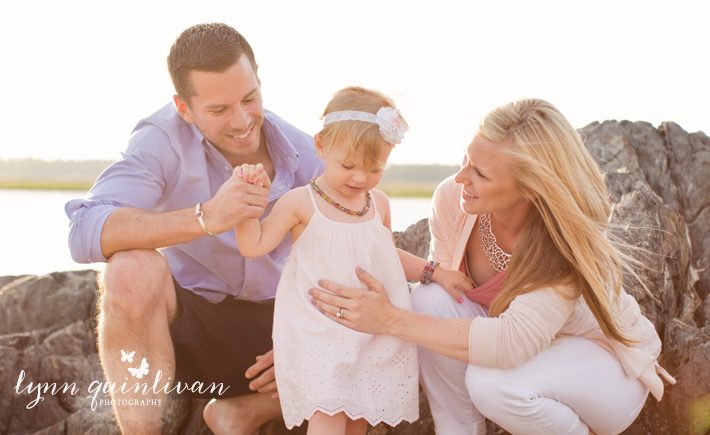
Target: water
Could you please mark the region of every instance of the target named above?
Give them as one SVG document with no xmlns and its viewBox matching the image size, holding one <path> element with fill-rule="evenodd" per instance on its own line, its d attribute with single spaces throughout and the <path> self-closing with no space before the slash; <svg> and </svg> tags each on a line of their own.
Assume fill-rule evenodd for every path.
<svg viewBox="0 0 710 435">
<path fill-rule="evenodd" d="M 88 269 L 103 270 L 103 263 L 91 264 L 79 264 L 74 262 L 70 256 L 67 244 L 68 226 L 69 222 L 64 211 L 64 206 L 67 201 L 83 196 L 84 192 L 72 191 L 30 190 L 0 190 L 0 204 L 4 205 L 0 218 L 0 276 L 29 274 L 40 275 L 56 271 L 79 270 Z M 401 231 L 429 215 L 431 200 L 427 198 L 390 198 L 393 231 Z"/>
</svg>

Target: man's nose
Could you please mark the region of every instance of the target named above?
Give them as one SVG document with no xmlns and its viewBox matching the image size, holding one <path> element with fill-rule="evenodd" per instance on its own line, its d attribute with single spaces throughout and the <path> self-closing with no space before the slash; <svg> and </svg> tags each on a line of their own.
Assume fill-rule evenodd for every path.
<svg viewBox="0 0 710 435">
<path fill-rule="evenodd" d="M 238 105 L 233 112 L 230 121 L 230 127 L 235 130 L 243 132 L 248 129 L 251 121 L 250 117 L 248 113 L 245 109 Z"/>
</svg>

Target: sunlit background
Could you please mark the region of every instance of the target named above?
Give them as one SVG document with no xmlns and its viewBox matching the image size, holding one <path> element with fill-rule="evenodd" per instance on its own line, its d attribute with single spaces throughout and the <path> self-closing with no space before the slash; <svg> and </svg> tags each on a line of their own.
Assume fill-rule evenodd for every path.
<svg viewBox="0 0 710 435">
<path fill-rule="evenodd" d="M 0 41 L 2 51 L 0 119 L 4 127 L 1 158 L 88 159 L 116 159 L 137 120 L 170 101 L 173 90 L 166 70 L 166 54 L 179 32 L 196 23 L 219 21 L 228 23 L 244 34 L 255 50 L 266 106 L 310 134 L 318 130 L 321 113 L 331 94 L 342 87 L 357 84 L 393 94 L 413 129 L 392 155 L 391 164 L 429 163 L 457 164 L 479 118 L 494 106 L 523 97 L 541 97 L 554 103 L 576 127 L 608 119 L 645 120 L 655 125 L 672 119 L 688 131 L 710 131 L 710 62 L 707 23 L 710 7 L 709 1 L 481 1 L 226 1 L 41 1 L 5 2 L 0 9 Z"/>
</svg>

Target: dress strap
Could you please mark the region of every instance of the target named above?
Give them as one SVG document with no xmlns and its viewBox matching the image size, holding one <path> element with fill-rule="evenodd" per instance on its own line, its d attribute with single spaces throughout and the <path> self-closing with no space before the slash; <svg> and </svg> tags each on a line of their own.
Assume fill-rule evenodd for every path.
<svg viewBox="0 0 710 435">
<path fill-rule="evenodd" d="M 314 194 L 313 193 L 313 189 L 311 185 L 310 184 L 306 184 L 305 188 L 306 187 L 309 193 L 311 200 L 313 206 L 316 212 L 319 212 L 318 207 L 316 203 Z"/>
</svg>

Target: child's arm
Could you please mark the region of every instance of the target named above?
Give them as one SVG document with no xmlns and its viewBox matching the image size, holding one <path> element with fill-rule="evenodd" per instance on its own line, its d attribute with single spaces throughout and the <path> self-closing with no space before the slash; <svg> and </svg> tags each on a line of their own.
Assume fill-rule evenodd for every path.
<svg viewBox="0 0 710 435">
<path fill-rule="evenodd" d="M 234 228 L 239 249 L 243 257 L 253 258 L 262 256 L 276 248 L 290 230 L 300 222 L 295 211 L 296 210 L 293 191 L 282 196 L 275 204 L 269 216 L 260 222 L 256 218 L 243 220 Z M 265 171 L 249 167 L 236 172 L 247 180 L 252 180 L 253 184 L 262 183 L 265 187 L 270 188 L 270 182 Z"/>
<path fill-rule="evenodd" d="M 435 268 L 431 278 L 431 282 L 436 282 L 440 285 L 457 301 L 462 302 L 462 297 L 459 291 L 468 290 L 472 289 L 473 285 L 467 276 L 461 272 L 447 269 L 439 266 Z M 404 270 L 407 281 L 420 281 L 426 265 L 427 261 L 398 248 L 397 251 Z"/>
<path fill-rule="evenodd" d="M 439 283 L 456 301 L 462 302 L 462 298 L 458 289 L 472 289 L 473 285 L 466 275 L 458 271 L 450 270 L 439 267 L 436 267 L 430 280 Z M 407 252 L 397 248 L 397 250 L 407 281 L 420 281 L 426 265 L 427 261 Z M 383 218 L 383 224 L 391 231 L 391 215 L 388 198 L 383 192 L 373 190 L 379 211 Z"/>
</svg>

